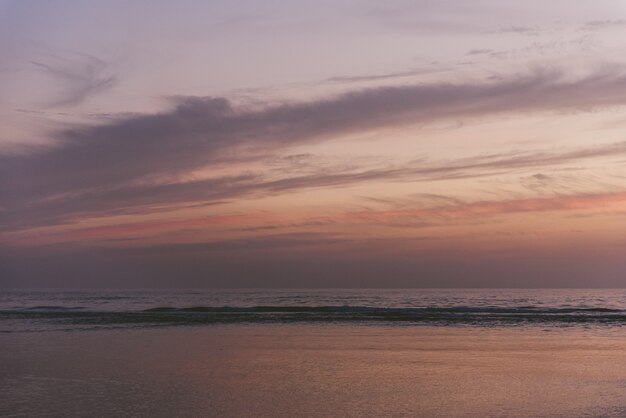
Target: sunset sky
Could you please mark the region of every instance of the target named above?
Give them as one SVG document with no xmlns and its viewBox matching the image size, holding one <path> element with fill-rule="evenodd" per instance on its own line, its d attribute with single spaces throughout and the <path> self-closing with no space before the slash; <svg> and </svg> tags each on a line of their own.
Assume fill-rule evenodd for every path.
<svg viewBox="0 0 626 418">
<path fill-rule="evenodd" d="M 456 0 L 373 1 L 0 1 L 0 287 L 620 287 L 626 284 L 626 4 L 623 0 L 571 1 Z"/>
</svg>

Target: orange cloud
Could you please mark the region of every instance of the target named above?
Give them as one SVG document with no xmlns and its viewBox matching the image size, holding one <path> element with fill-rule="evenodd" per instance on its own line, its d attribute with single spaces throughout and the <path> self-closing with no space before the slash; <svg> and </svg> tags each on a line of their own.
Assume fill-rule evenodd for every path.
<svg viewBox="0 0 626 418">
<path fill-rule="evenodd" d="M 345 219 L 353 219 L 370 222 L 385 222 L 403 218 L 434 219 L 458 219 L 493 216 L 504 214 L 531 212 L 563 211 L 597 209 L 626 203 L 626 192 L 613 193 L 593 194 L 569 196 L 559 196 L 544 198 L 534 198 L 503 201 L 481 201 L 469 203 L 463 203 L 425 208 L 398 210 L 376 211 L 365 211 L 353 212 L 345 214 Z"/>
<path fill-rule="evenodd" d="M 210 227 L 227 227 L 220 231 L 227 236 L 248 235 L 263 236 L 266 232 L 280 230 L 306 230 L 312 227 L 319 228 L 325 225 L 331 225 L 334 230 L 344 225 L 357 224 L 380 225 L 419 221 L 438 221 L 472 219 L 519 213 L 561 211 L 581 211 L 585 213 L 610 208 L 614 210 L 621 205 L 626 206 L 626 192 L 561 196 L 496 201 L 458 202 L 432 207 L 395 210 L 367 210 L 348 212 L 332 216 L 314 217 L 284 213 L 279 214 L 253 213 L 210 216 L 197 218 L 107 225 L 94 227 L 70 229 L 45 233 L 35 230 L 20 232 L 10 238 L 13 243 L 38 244 L 61 242 L 121 240 L 135 238 L 145 238 L 167 233 L 191 230 L 195 234 L 200 230 Z"/>
<path fill-rule="evenodd" d="M 140 236 L 149 236 L 170 231 L 177 231 L 187 229 L 198 229 L 210 226 L 240 225 L 258 222 L 266 218 L 259 214 L 233 214 L 229 215 L 210 216 L 197 218 L 174 220 L 105 225 L 101 226 L 57 231 L 47 234 L 39 234 L 27 233 L 21 238 L 16 240 L 36 244 L 41 244 L 57 242 L 66 242 L 92 240 L 122 239 Z"/>
</svg>

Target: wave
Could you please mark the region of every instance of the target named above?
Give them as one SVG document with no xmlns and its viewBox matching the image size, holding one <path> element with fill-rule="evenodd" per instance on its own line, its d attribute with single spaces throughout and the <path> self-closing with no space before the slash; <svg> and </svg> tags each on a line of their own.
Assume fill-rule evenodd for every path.
<svg viewBox="0 0 626 418">
<path fill-rule="evenodd" d="M 49 311 L 65 311 L 80 310 L 85 308 L 79 307 L 74 307 L 54 306 L 50 306 L 44 305 L 42 306 L 34 306 L 27 308 L 28 310 Z"/>
<path fill-rule="evenodd" d="M 422 324 L 427 325 L 459 325 L 496 326 L 519 325 L 570 325 L 579 324 L 602 325 L 626 325 L 626 311 L 599 307 L 549 307 L 527 306 L 519 307 L 467 306 L 402 308 L 392 307 L 342 306 L 259 306 L 237 307 L 228 306 L 216 307 L 204 306 L 182 307 L 157 307 L 143 310 L 129 311 L 92 311 L 70 307 L 48 306 L 34 306 L 34 307 L 0 311 L 0 320 L 30 320 L 77 326 L 140 326 L 248 323 L 386 323 Z"/>
<path fill-rule="evenodd" d="M 143 312 L 204 312 L 208 313 L 231 312 L 245 312 L 252 313 L 256 312 L 261 313 L 265 312 L 286 313 L 298 312 L 321 313 L 347 313 L 351 312 L 358 313 L 413 313 L 436 312 L 443 313 L 447 312 L 454 313 L 568 313 L 602 312 L 611 313 L 618 313 L 622 310 L 595 307 L 589 308 L 585 307 L 577 308 L 550 308 L 530 306 L 516 307 L 496 307 L 492 306 L 484 307 L 472 307 L 464 306 L 442 307 L 400 308 L 390 308 L 355 306 L 263 306 L 241 307 L 214 307 L 196 306 L 194 307 L 175 308 L 173 307 L 157 307 L 144 310 Z"/>
</svg>

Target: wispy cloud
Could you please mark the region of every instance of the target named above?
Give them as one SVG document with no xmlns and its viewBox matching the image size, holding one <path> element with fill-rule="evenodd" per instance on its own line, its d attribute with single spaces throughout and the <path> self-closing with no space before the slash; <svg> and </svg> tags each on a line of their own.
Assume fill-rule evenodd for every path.
<svg viewBox="0 0 626 418">
<path fill-rule="evenodd" d="M 608 193 L 567 195 L 539 198 L 516 199 L 497 201 L 457 202 L 457 203 L 425 208 L 398 210 L 371 210 L 347 213 L 346 218 L 364 222 L 389 223 L 397 221 L 404 223 L 411 220 L 425 221 L 469 219 L 509 214 L 532 212 L 566 211 L 599 209 L 626 204 L 626 192 L 619 192 L 615 193 Z"/>
<path fill-rule="evenodd" d="M 476 48 L 468 51 L 466 55 L 480 55 L 489 54 L 495 51 L 491 50 L 493 49 L 480 48 Z"/>
<path fill-rule="evenodd" d="M 623 156 L 626 152 L 626 143 L 615 143 L 598 147 L 560 152 L 548 152 L 544 151 L 483 155 L 455 160 L 434 162 L 420 161 L 395 167 L 363 168 L 319 167 L 316 171 L 312 166 L 306 174 L 297 171 L 284 173 L 283 178 L 271 179 L 260 173 L 249 173 L 244 175 L 222 177 L 168 184 L 145 184 L 109 189 L 102 189 L 45 200 L 35 205 L 12 206 L 12 211 L 4 216 L 12 220 L 4 225 L 5 231 L 37 226 L 46 226 L 69 222 L 76 218 L 94 216 L 109 216 L 123 214 L 139 214 L 147 211 L 166 210 L 199 201 L 205 205 L 218 205 L 230 200 L 276 195 L 313 188 L 346 187 L 362 183 L 383 182 L 413 182 L 476 178 L 519 170 L 572 163 L 594 158 Z M 533 180 L 532 186 L 539 182 L 544 183 L 552 179 L 544 174 L 537 174 L 528 180 Z M 447 197 L 439 196 L 439 201 Z"/>
<path fill-rule="evenodd" d="M 54 107 L 61 107 L 74 106 L 81 103 L 91 96 L 112 88 L 116 83 L 116 77 L 108 73 L 108 66 L 106 62 L 92 55 L 86 54 L 73 54 L 72 56 L 50 55 L 41 60 L 31 61 L 32 66 L 53 79 L 56 86 L 60 87 L 57 97 L 49 101 L 48 105 Z"/>
<path fill-rule="evenodd" d="M 609 192 L 554 195 L 549 197 L 470 201 L 443 196 L 423 196 L 419 198 L 420 204 L 401 208 L 385 209 L 366 209 L 323 216 L 284 217 L 283 215 L 257 212 L 154 221 L 143 221 L 94 227 L 73 227 L 67 230 L 60 230 L 10 233 L 10 239 L 14 244 L 43 245 L 57 243 L 76 243 L 81 242 L 102 243 L 112 239 L 141 240 L 144 246 L 154 237 L 167 238 L 168 234 L 174 233 L 186 240 L 193 239 L 204 232 L 212 231 L 216 228 L 230 232 L 249 234 L 298 230 L 298 234 L 314 234 L 306 231 L 318 231 L 325 226 L 331 225 L 334 229 L 357 224 L 410 228 L 438 227 L 448 225 L 472 224 L 481 219 L 524 213 L 560 212 L 572 216 L 587 216 L 599 213 L 624 213 L 626 209 L 626 192 Z M 219 250 L 224 242 L 209 239 L 203 248 Z M 234 240 L 240 242 L 258 241 L 258 237 Z M 386 202 L 387 205 L 395 206 L 397 202 Z M 311 240 L 310 245 L 319 244 Z"/>
<path fill-rule="evenodd" d="M 440 67 L 433 64 L 429 67 L 414 69 L 405 71 L 401 71 L 385 73 L 372 74 L 352 76 L 337 76 L 325 79 L 323 82 L 330 82 L 343 83 L 358 82 L 377 81 L 391 79 L 411 77 L 448 71 L 451 70 L 448 68 Z"/>
<path fill-rule="evenodd" d="M 537 36 L 540 32 L 540 28 L 536 26 L 530 26 L 519 25 L 515 26 L 504 27 L 497 30 L 498 33 L 511 33 L 525 35 L 530 35 Z"/>
<path fill-rule="evenodd" d="M 457 84 L 440 83 L 366 89 L 316 101 L 270 106 L 257 110 L 237 109 L 226 98 L 179 98 L 172 110 L 152 115 L 135 115 L 100 125 L 75 128 L 56 133 L 57 146 L 29 154 L 0 156 L 0 200 L 5 210 L 2 214 L 3 223 L 12 227 L 54 222 L 81 214 L 90 214 L 189 201 L 214 201 L 258 193 L 275 193 L 300 188 L 342 185 L 379 179 L 424 178 L 458 178 L 481 175 L 486 171 L 554 164 L 573 159 L 594 157 L 624 151 L 624 143 L 566 153 L 525 153 L 461 160 L 438 164 L 304 175 L 271 180 L 255 173 L 193 181 L 180 181 L 179 177 L 195 169 L 240 161 L 260 160 L 269 154 L 283 151 L 295 146 L 337 139 L 347 134 L 412 124 L 422 124 L 448 118 L 458 119 L 489 116 L 510 112 L 580 112 L 626 104 L 626 73 L 613 65 L 605 70 L 573 81 L 557 70 L 545 70 L 488 82 L 472 82 Z"/>
<path fill-rule="evenodd" d="M 607 19 L 605 20 L 599 20 L 589 21 L 584 24 L 583 30 L 590 31 L 594 31 L 612 28 L 626 28 L 626 19 Z"/>
</svg>

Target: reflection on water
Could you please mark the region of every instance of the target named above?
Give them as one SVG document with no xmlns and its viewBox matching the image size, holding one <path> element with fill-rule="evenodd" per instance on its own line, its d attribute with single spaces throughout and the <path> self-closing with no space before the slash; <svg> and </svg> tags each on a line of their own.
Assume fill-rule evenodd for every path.
<svg viewBox="0 0 626 418">
<path fill-rule="evenodd" d="M 8 291 L 0 292 L 0 416 L 106 417 L 119 416 L 174 417 L 414 416 L 431 417 L 626 417 L 626 290 L 326 290 L 76 291 L 72 292 Z"/>
<path fill-rule="evenodd" d="M 251 416 L 274 417 L 314 416 L 531 417 L 626 416 L 626 334 L 618 329 L 606 330 L 573 328 L 545 330 L 533 328 L 401 327 L 330 325 L 240 325 L 84 332 L 3 333 L 0 346 L 0 416 L 63 416 L 238 417 Z"/>
</svg>

